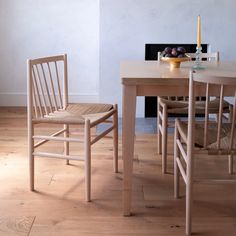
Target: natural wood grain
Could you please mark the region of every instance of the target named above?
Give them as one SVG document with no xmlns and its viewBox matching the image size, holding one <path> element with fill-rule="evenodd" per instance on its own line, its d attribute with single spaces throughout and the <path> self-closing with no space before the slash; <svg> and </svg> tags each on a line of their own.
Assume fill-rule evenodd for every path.
<svg viewBox="0 0 236 236">
<path fill-rule="evenodd" d="M 91 155 L 91 146 L 112 131 L 118 129 L 116 120 L 110 118 L 117 116 L 117 105 L 97 103 L 69 103 L 68 98 L 68 85 L 67 62 L 67 54 L 62 55 L 33 59 L 28 59 L 27 64 L 27 103 L 28 145 L 29 169 L 30 182 L 29 186 L 31 191 L 35 191 L 35 157 L 48 157 L 52 158 L 65 159 L 68 166 L 70 160 L 84 160 L 85 164 L 85 188 L 86 186 L 85 197 L 86 201 L 90 201 L 91 195 L 91 163 L 90 159 Z M 75 138 L 71 138 L 69 126 L 74 125 L 84 127 L 84 155 L 71 155 L 68 143 L 73 142 L 81 143 L 81 139 Z M 36 126 L 40 124 L 49 124 L 54 125 L 59 124 L 63 124 L 63 129 L 61 128 L 56 132 L 50 133 L 45 135 L 39 134 L 35 134 Z M 38 149 L 46 146 L 49 141 L 55 141 L 63 143 L 64 150 L 59 153 L 57 152 L 59 148 L 50 152 L 46 149 L 38 151 Z M 93 128 L 102 123 L 111 123 L 109 127 L 92 139 Z M 114 137 L 114 170 L 118 172 L 118 160 L 117 145 L 118 140 L 115 134 Z M 37 129 L 38 133 L 42 129 Z"/>
<path fill-rule="evenodd" d="M 0 235 L 10 236 L 10 235 L 14 236 L 16 235 L 20 235 L 25 236 L 29 234 L 31 228 L 34 221 L 35 217 L 31 216 L 30 217 L 24 216 L 20 217 L 0 217 Z"/>
<path fill-rule="evenodd" d="M 185 229 L 185 209 L 184 186 L 180 181 L 180 189 L 181 199 L 175 200 L 173 194 L 173 135 L 169 135 L 168 150 L 169 166 L 170 172 L 165 175 L 161 175 L 161 156 L 156 153 L 156 136 L 152 134 L 137 134 L 135 141 L 134 169 L 132 195 L 132 202 L 134 209 L 132 217 L 123 217 L 122 204 L 122 191 L 123 169 L 117 175 L 111 171 L 113 164 L 113 138 L 106 138 L 92 146 L 92 191 L 96 197 L 90 203 L 84 202 L 84 165 L 80 162 L 72 161 L 67 166 L 64 160 L 36 159 L 36 182 L 37 192 L 29 192 L 28 187 L 29 178 L 28 173 L 26 110 L 22 108 L 0 108 L 0 129 L 1 133 L 0 148 L 0 178 L 1 182 L 0 193 L 0 235 L 23 235 L 36 236 L 72 235 L 85 236 L 157 236 L 183 236 Z M 236 209 L 236 189 L 234 184 L 225 185 L 217 183 L 210 184 L 196 184 L 195 193 L 195 200 L 193 208 L 194 224 L 194 230 L 200 235 L 209 236 L 236 235 L 235 215 Z M 197 176 L 204 178 L 208 177 L 213 178 L 217 176 L 224 179 L 228 177 L 227 171 L 221 171 L 227 167 L 227 161 L 223 159 L 202 157 L 196 161 Z M 53 132 L 55 127 L 48 126 L 41 131 L 45 132 Z M 58 148 L 57 142 L 47 145 L 52 150 Z M 77 152 L 78 147 L 72 143 L 70 148 L 71 152 Z M 21 232 L 17 231 L 15 225 L 24 223 L 21 227 Z M 121 149 L 121 137 L 119 137 L 119 154 Z M 81 132 L 75 127 L 71 127 L 76 133 Z M 235 180 L 235 174 L 230 177 Z M 120 157 L 119 163 L 122 168 Z"/>
<path fill-rule="evenodd" d="M 175 150 L 174 154 L 175 166 L 175 196 L 178 197 L 179 173 L 181 173 L 186 185 L 186 234 L 191 236 L 192 228 L 192 208 L 194 197 L 194 170 L 195 172 L 194 163 L 195 157 L 197 153 L 200 154 L 203 150 L 205 155 L 211 156 L 213 154 L 221 156 L 224 155 L 230 155 L 233 160 L 233 154 L 236 149 L 234 132 L 235 134 L 236 102 L 233 107 L 233 114 L 234 114 L 232 123 L 223 122 L 223 114 L 224 88 L 228 86 L 232 87 L 235 91 L 235 96 L 233 100 L 236 101 L 236 77 L 230 77 L 208 76 L 204 75 L 200 72 L 193 73 L 191 70 L 189 78 L 189 94 L 188 115 L 187 126 L 184 131 L 182 123 L 185 123 L 179 119 L 175 119 Z M 203 107 L 205 115 L 204 121 L 196 122 L 195 116 L 197 107 L 195 93 L 195 86 L 200 83 L 206 86 L 206 102 Z M 216 121 L 211 121 L 208 114 L 210 113 L 210 103 L 209 92 L 211 84 L 220 87 L 219 96 L 219 103 L 216 111 L 217 117 Z M 233 163 L 231 159 L 229 165 L 230 174 L 233 174 Z M 204 132 L 198 132 L 201 130 L 200 125 L 204 128 Z M 226 179 L 220 183 L 222 184 L 226 183 Z M 200 141 L 202 141 L 202 145 L 199 145 Z M 198 149 L 196 144 L 199 144 Z M 232 179 L 229 180 L 232 184 Z M 223 128 L 227 126 L 230 128 Z"/>
<path fill-rule="evenodd" d="M 123 88 L 123 120 L 122 122 L 123 126 L 122 130 L 123 134 L 122 141 L 122 154 L 124 162 L 124 190 L 123 188 L 124 200 L 123 209 L 124 215 L 131 215 L 132 175 L 132 163 L 134 155 L 134 148 L 133 141 L 135 120 L 136 102 L 136 96 L 188 96 L 188 90 L 189 72 L 192 68 L 194 62 L 187 62 L 177 69 L 170 70 L 169 66 L 163 63 L 155 61 L 122 61 L 120 68 L 120 77 Z M 236 62 L 219 62 L 206 61 L 203 65 L 207 68 L 201 72 L 205 76 L 213 76 L 215 75 L 219 76 L 236 78 Z M 205 86 L 196 86 L 195 91 L 195 96 L 203 96 L 205 92 Z M 234 88 L 227 86 L 224 90 L 226 96 L 234 96 Z M 218 96 L 220 89 L 213 85 L 209 94 L 211 96 Z M 129 108 L 130 112 L 124 112 L 128 110 Z"/>
</svg>

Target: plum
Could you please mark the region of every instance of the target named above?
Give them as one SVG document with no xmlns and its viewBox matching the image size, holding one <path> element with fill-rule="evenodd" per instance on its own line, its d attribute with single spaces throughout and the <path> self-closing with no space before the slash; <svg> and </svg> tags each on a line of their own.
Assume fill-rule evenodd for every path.
<svg viewBox="0 0 236 236">
<path fill-rule="evenodd" d="M 171 53 L 173 57 L 177 57 L 178 55 L 177 49 L 175 48 L 173 48 L 171 52 Z"/>
<path fill-rule="evenodd" d="M 183 47 L 177 47 L 177 52 L 181 54 L 185 54 L 186 52 L 185 48 Z"/>
<path fill-rule="evenodd" d="M 186 57 L 185 52 L 186 54 L 186 49 L 183 47 L 180 46 L 172 48 L 170 47 L 166 47 L 162 53 L 160 54 L 164 57 L 176 57 L 181 58 Z"/>
<path fill-rule="evenodd" d="M 164 53 L 167 54 L 171 54 L 172 50 L 172 48 L 168 47 L 167 46 L 164 50 Z"/>
</svg>

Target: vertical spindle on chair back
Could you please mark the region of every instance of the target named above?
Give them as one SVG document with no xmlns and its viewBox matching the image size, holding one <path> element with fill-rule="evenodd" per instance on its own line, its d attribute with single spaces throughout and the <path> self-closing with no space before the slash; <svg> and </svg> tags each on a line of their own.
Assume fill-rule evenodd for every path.
<svg viewBox="0 0 236 236">
<path fill-rule="evenodd" d="M 220 57 L 219 59 L 219 52 L 217 51 L 215 52 L 201 53 L 200 58 L 202 59 L 200 60 L 213 61 L 219 61 Z M 196 53 L 187 53 L 186 52 L 187 56 L 191 57 L 192 60 L 195 60 L 197 55 Z"/>
<path fill-rule="evenodd" d="M 217 153 L 225 153 L 232 154 L 235 149 L 235 130 L 236 108 L 236 78 L 232 77 L 209 76 L 199 73 L 193 73 L 191 70 L 190 75 L 190 81 L 189 85 L 190 87 L 189 91 L 191 91 L 189 94 L 190 101 L 189 110 L 189 117 L 190 121 L 188 124 L 188 130 L 191 130 L 195 121 L 194 111 L 195 107 L 195 91 L 196 85 L 200 83 L 204 83 L 206 87 L 206 97 L 205 110 L 204 133 L 204 139 L 203 143 L 204 148 L 208 148 L 209 142 L 212 150 L 214 148 Z M 233 105 L 233 113 L 231 119 L 228 120 L 224 119 L 223 111 L 224 103 L 224 93 L 225 89 L 229 89 L 229 86 L 232 92 L 232 96 L 234 96 Z M 213 120 L 209 115 L 211 113 L 210 110 L 209 103 L 211 96 L 215 96 L 219 97 L 219 108 L 217 116 L 217 119 Z M 215 140 L 214 145 L 208 141 L 213 139 L 213 135 L 209 133 L 209 130 L 216 126 L 215 131 Z M 225 138 L 224 142 L 221 141 Z"/>
<path fill-rule="evenodd" d="M 37 118 L 45 116 L 50 114 L 61 109 L 65 109 L 67 105 L 68 101 L 67 86 L 67 55 L 58 55 L 60 56 L 49 57 L 41 59 L 28 60 L 28 104 L 31 109 L 32 116 Z"/>
</svg>

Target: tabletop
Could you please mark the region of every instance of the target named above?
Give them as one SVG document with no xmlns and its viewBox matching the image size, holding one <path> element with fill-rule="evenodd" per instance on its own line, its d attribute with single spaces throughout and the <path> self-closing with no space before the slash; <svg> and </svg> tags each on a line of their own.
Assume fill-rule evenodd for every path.
<svg viewBox="0 0 236 236">
<path fill-rule="evenodd" d="M 143 85 L 148 84 L 146 85 L 155 84 L 163 84 L 170 83 L 173 79 L 178 79 L 178 83 L 186 83 L 186 79 L 188 79 L 189 75 L 189 71 L 192 67 L 194 62 L 185 62 L 181 63 L 180 68 L 173 69 L 171 70 L 168 63 L 157 61 L 122 61 L 120 67 L 120 73 L 121 83 L 125 85 Z M 218 61 L 220 62 L 212 61 L 208 62 L 204 60 L 203 64 L 205 67 L 205 69 L 197 70 L 208 75 L 228 76 L 231 77 L 236 77 L 236 62 L 226 62 Z"/>
</svg>

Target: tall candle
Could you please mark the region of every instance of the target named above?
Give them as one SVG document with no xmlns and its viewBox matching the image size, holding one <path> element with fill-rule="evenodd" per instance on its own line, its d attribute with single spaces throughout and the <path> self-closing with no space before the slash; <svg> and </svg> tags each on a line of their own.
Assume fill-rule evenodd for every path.
<svg viewBox="0 0 236 236">
<path fill-rule="evenodd" d="M 201 19 L 199 14 L 198 18 L 198 22 L 197 35 L 197 47 L 200 48 L 201 46 Z"/>
</svg>

